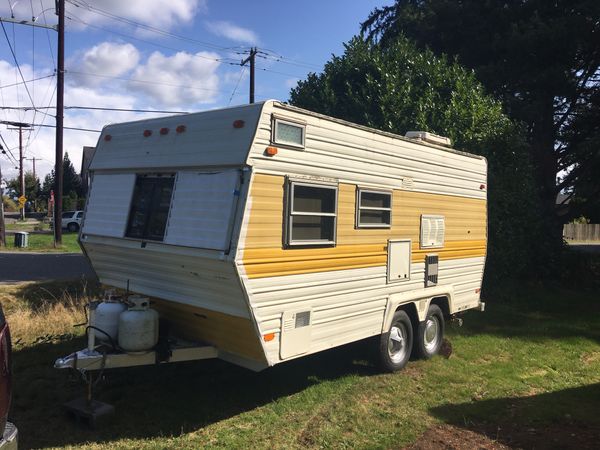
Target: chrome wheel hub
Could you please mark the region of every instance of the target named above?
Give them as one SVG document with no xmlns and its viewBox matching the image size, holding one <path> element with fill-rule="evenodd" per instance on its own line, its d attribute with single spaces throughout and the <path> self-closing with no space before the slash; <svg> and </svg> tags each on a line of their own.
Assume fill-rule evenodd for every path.
<svg viewBox="0 0 600 450">
<path fill-rule="evenodd" d="M 397 363 L 402 361 L 405 357 L 408 350 L 407 345 L 407 333 L 405 327 L 401 324 L 397 325 L 393 325 L 390 330 L 388 344 L 388 353 L 392 362 Z"/>
<path fill-rule="evenodd" d="M 424 346 L 426 350 L 430 353 L 434 352 L 438 344 L 439 338 L 439 334 L 440 326 L 438 318 L 433 316 L 426 320 L 424 336 Z"/>
</svg>

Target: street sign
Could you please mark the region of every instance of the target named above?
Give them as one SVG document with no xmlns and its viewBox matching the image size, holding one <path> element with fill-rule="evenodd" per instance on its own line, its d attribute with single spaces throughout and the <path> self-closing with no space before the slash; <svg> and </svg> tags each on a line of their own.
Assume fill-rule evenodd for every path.
<svg viewBox="0 0 600 450">
<path fill-rule="evenodd" d="M 27 200 L 27 198 L 25 196 L 21 195 L 18 199 L 20 207 L 21 208 L 23 208 Z"/>
</svg>

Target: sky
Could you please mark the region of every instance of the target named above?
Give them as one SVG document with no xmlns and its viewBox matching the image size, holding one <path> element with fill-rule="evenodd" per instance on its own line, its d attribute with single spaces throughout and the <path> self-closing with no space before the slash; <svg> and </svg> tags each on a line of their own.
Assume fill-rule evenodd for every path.
<svg viewBox="0 0 600 450">
<path fill-rule="evenodd" d="M 268 99 L 288 100 L 290 89 L 311 72 L 319 73 L 332 54 L 343 54 L 343 43 L 359 32 L 360 25 L 374 8 L 390 4 L 392 0 L 307 0 L 303 2 L 277 1 L 203 0 L 67 0 L 65 46 L 65 127 L 99 131 L 107 124 L 160 116 L 165 114 L 80 109 L 75 107 L 112 108 L 191 112 L 248 103 L 249 69 L 240 65 L 251 47 L 257 47 L 255 98 L 257 102 Z M 55 125 L 55 104 L 57 33 L 53 30 L 4 22 L 0 35 L 0 121 L 14 121 L 43 125 Z M 32 170 L 32 158 L 36 157 L 36 171 L 41 180 L 54 166 L 55 128 L 34 126 L 23 131 L 25 171 Z M 34 21 L 38 24 L 55 25 L 54 0 L 0 0 L 0 17 Z M 94 131 L 64 130 L 64 148 L 76 169 L 80 170 L 82 146 L 95 146 L 99 133 Z M 18 175 L 18 132 L 0 124 L 1 144 L 10 149 L 9 155 L 0 155 L 0 163 L 4 180 Z"/>
</svg>

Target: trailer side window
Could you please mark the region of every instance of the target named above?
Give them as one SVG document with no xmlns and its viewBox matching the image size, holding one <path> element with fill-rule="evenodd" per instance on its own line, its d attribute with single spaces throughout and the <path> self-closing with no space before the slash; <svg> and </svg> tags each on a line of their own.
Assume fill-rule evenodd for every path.
<svg viewBox="0 0 600 450">
<path fill-rule="evenodd" d="M 358 188 L 357 193 L 356 210 L 357 228 L 390 228 L 391 222 L 392 192 L 387 192 Z"/>
<path fill-rule="evenodd" d="M 159 176 L 155 175 L 138 175 L 136 181 L 129 213 L 129 218 L 126 233 L 126 237 L 151 240 L 162 241 L 164 237 L 172 196 L 174 181 L 174 175 Z"/>
<path fill-rule="evenodd" d="M 287 241 L 288 245 L 335 245 L 337 206 L 337 187 L 296 182 L 291 182 L 289 188 L 289 196 Z"/>
</svg>

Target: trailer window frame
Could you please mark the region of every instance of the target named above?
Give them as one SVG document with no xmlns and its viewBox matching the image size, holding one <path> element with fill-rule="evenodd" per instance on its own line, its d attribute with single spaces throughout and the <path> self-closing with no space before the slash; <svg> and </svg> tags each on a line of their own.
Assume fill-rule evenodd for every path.
<svg viewBox="0 0 600 450">
<path fill-rule="evenodd" d="M 356 212 L 355 214 L 356 220 L 355 224 L 357 229 L 387 229 L 391 228 L 392 224 L 393 196 L 393 191 L 358 186 L 356 190 Z M 386 195 L 389 199 L 389 207 L 382 207 L 362 206 L 362 193 L 381 195 Z M 386 224 L 385 222 L 379 223 L 368 223 L 361 221 L 361 212 L 369 212 L 367 211 L 388 213 L 389 220 Z"/>
<path fill-rule="evenodd" d="M 290 247 L 315 246 L 335 246 L 337 239 L 338 196 L 338 185 L 326 183 L 307 181 L 289 180 L 287 186 L 287 205 L 285 231 L 285 246 Z M 316 212 L 297 209 L 295 199 L 296 187 L 305 187 L 327 191 L 333 191 L 333 206 L 332 211 L 326 211 Z M 298 239 L 294 238 L 294 218 L 305 218 L 310 217 L 330 218 L 331 222 L 327 225 L 322 223 L 319 229 L 323 230 L 323 225 L 331 230 L 329 231 L 330 237 L 325 239 Z"/>
<path fill-rule="evenodd" d="M 129 210 L 128 218 L 124 237 L 126 238 L 144 241 L 164 242 L 167 230 L 175 189 L 176 173 L 153 173 L 151 174 L 136 174 Z M 167 207 L 161 206 L 161 192 L 165 187 L 170 188 L 169 198 Z M 139 206 L 145 196 L 149 200 L 150 204 L 145 210 Z M 158 228 L 163 233 L 158 233 L 152 232 L 151 227 L 156 225 L 155 220 L 159 219 Z M 148 184 L 150 180 L 152 184 L 149 192 L 142 192 L 143 184 Z M 138 214 L 142 215 L 141 223 L 136 225 L 136 220 L 140 220 Z M 136 232 L 135 228 L 141 229 L 141 232 Z M 157 186 L 160 186 L 159 191 L 157 191 Z"/>
<path fill-rule="evenodd" d="M 287 147 L 299 150 L 305 149 L 306 131 L 306 122 L 297 121 L 292 119 L 284 118 L 277 116 L 273 116 L 272 121 L 272 134 L 271 139 L 272 143 L 283 147 Z M 295 127 L 301 130 L 301 142 L 299 143 L 278 139 L 279 124 Z"/>
</svg>

